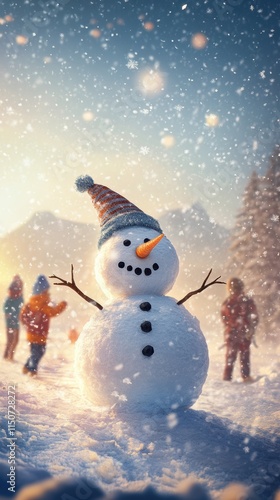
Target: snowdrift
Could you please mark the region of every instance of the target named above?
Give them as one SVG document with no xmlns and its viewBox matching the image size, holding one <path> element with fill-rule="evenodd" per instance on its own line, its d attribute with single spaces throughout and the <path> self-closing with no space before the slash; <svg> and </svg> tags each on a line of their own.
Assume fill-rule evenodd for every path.
<svg viewBox="0 0 280 500">
<path fill-rule="evenodd" d="M 221 381 L 223 353 L 219 351 L 214 340 L 210 343 L 210 369 L 202 394 L 191 410 L 180 408 L 177 412 L 148 414 L 144 411 L 130 414 L 101 412 L 81 396 L 73 374 L 74 346 L 67 340 L 67 334 L 52 330 L 49 342 L 37 379 L 22 375 L 22 366 L 28 354 L 28 348 L 23 332 L 15 357 L 16 363 L 2 362 L 0 367 L 1 441 L 0 448 L 1 470 L 1 498 L 15 497 L 14 493 L 8 491 L 7 472 L 11 439 L 8 430 L 8 388 L 16 386 L 16 492 L 19 500 L 69 498 L 84 499 L 99 498 L 95 494 L 108 498 L 122 498 L 119 492 L 137 494 L 136 498 L 181 498 L 192 499 L 239 498 L 274 499 L 280 481 L 279 396 L 279 350 L 261 346 L 252 352 L 253 375 L 257 378 L 255 384 L 245 385 L 239 381 L 237 365 L 234 382 L 228 383 Z M 50 494 L 25 492 L 23 487 L 44 480 L 52 481 L 43 486 L 52 489 Z M 243 487 L 237 485 L 234 494 L 225 491 L 231 483 L 242 483 Z"/>
</svg>

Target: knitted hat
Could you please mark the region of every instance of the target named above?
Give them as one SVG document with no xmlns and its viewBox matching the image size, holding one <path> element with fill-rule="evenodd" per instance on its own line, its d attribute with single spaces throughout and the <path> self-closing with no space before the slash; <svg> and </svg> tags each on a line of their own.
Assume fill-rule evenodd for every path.
<svg viewBox="0 0 280 500">
<path fill-rule="evenodd" d="M 23 282 L 20 277 L 19 275 L 15 275 L 10 285 L 9 286 L 9 292 L 12 297 L 19 297 L 22 295 L 23 287 Z"/>
<path fill-rule="evenodd" d="M 39 275 L 36 280 L 36 281 L 33 286 L 32 293 L 32 295 L 39 295 L 44 292 L 48 290 L 50 287 L 50 285 L 47 279 L 44 275 Z"/>
<path fill-rule="evenodd" d="M 89 175 L 78 177 L 76 181 L 76 187 L 79 192 L 83 192 L 87 191 L 91 197 L 93 204 L 97 211 L 101 229 L 101 236 L 98 243 L 99 249 L 105 241 L 111 237 L 114 232 L 128 227 L 137 226 L 150 228 L 162 233 L 159 223 L 152 217 L 146 214 L 132 203 L 117 193 L 105 186 L 94 183 L 93 179 Z"/>
</svg>

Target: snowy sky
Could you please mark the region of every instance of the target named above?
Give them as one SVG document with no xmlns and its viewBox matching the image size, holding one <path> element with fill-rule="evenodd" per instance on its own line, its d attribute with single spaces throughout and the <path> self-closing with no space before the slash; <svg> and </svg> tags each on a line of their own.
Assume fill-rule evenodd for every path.
<svg viewBox="0 0 280 500">
<path fill-rule="evenodd" d="M 88 200 L 75 193 L 73 185 L 77 175 L 89 173 L 98 182 L 118 191 L 153 216 L 172 208 L 188 208 L 194 201 L 200 201 L 214 220 L 228 226 L 232 225 L 240 202 L 239 198 L 253 168 L 260 173 L 266 169 L 267 159 L 279 138 L 279 4 L 273 0 L 262 1 L 228 0 L 211 0 L 182 2 L 169 0 L 146 1 L 128 0 L 76 2 L 72 0 L 44 1 L 25 1 L 21 2 L 3 1 L 0 10 L 0 149 L 1 175 L 0 198 L 1 208 L 0 235 L 24 222 L 36 210 L 49 210 L 64 218 L 96 223 L 96 217 Z"/>
</svg>

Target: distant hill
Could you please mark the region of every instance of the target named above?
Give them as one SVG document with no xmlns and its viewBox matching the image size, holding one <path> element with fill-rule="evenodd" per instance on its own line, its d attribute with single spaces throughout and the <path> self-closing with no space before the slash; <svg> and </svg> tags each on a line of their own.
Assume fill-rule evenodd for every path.
<svg viewBox="0 0 280 500">
<path fill-rule="evenodd" d="M 223 274 L 224 264 L 227 258 L 230 231 L 212 221 L 211 221 L 205 209 L 199 203 L 195 203 L 191 208 L 185 211 L 178 210 L 167 212 L 159 219 L 161 226 L 167 237 L 171 240 L 175 247 L 179 256 L 182 268 L 187 276 L 191 276 L 191 281 L 196 280 L 200 273 L 204 276 L 211 267 L 214 273 Z"/>
<path fill-rule="evenodd" d="M 200 258 L 210 258 L 209 264 L 213 263 L 213 266 L 221 263 L 226 256 L 228 247 L 228 240 L 230 233 L 227 229 L 211 221 L 205 209 L 199 203 L 195 203 L 190 209 L 184 211 L 176 210 L 167 212 L 158 219 L 163 230 L 175 246 L 178 252 L 182 253 L 182 257 L 186 252 L 191 255 L 195 250 L 195 255 L 191 256 L 197 261 Z"/>
<path fill-rule="evenodd" d="M 70 264 L 74 265 L 76 283 L 84 292 L 103 304 L 106 298 L 95 281 L 93 271 L 95 257 L 97 252 L 97 244 L 101 229 L 93 224 L 78 223 L 60 218 L 49 212 L 40 212 L 34 214 L 27 222 L 11 232 L 0 238 L 1 274 L 0 291 L 2 303 L 13 274 L 20 274 L 25 282 L 25 298 L 29 295 L 36 276 L 41 273 L 47 276 L 55 274 L 66 279 L 70 279 Z M 199 286 L 210 268 L 213 267 L 213 278 L 222 273 L 227 254 L 229 231 L 211 221 L 207 213 L 201 205 L 195 204 L 188 210 L 184 212 L 177 210 L 164 213 L 159 219 L 160 224 L 167 237 L 172 241 L 179 255 L 181 268 L 177 282 L 170 294 L 179 299 L 183 297 L 188 291 Z M 56 320 L 57 324 L 67 320 L 68 325 L 80 326 L 80 322 L 84 323 L 84 318 L 88 318 L 93 306 L 88 305 L 74 292 L 63 287 L 53 286 L 52 293 L 56 300 L 60 300 L 66 297 L 70 305 L 67 315 L 62 315 L 60 321 Z M 220 298 L 221 292 L 216 285 L 209 294 L 206 290 L 203 294 L 203 302 L 214 294 Z M 194 314 L 201 301 L 193 298 Z"/>
<path fill-rule="evenodd" d="M 25 299 L 29 296 L 34 282 L 38 274 L 50 275 L 55 274 L 65 279 L 70 279 L 70 268 L 73 263 L 77 285 L 82 288 L 84 292 L 98 300 L 93 293 L 98 293 L 102 296 L 97 286 L 92 290 L 94 286 L 93 268 L 94 262 L 94 253 L 96 249 L 100 230 L 93 225 L 74 222 L 59 218 L 48 212 L 37 212 L 27 222 L 11 232 L 0 238 L 1 274 L 0 291 L 2 304 L 6 294 L 7 288 L 14 274 L 20 274 L 25 284 L 24 291 Z M 60 325 L 62 321 L 77 327 L 78 317 L 83 311 L 87 311 L 88 307 L 74 292 L 64 287 L 53 287 L 52 289 L 52 295 L 57 301 L 65 298 L 71 305 L 62 316 L 53 321 L 53 325 Z M 85 312 L 85 317 L 88 318 L 89 314 Z M 48 280 L 52 283 L 56 280 Z M 76 312 L 79 307 L 79 313 Z"/>
<path fill-rule="evenodd" d="M 180 272 L 176 283 L 172 291 L 172 295 L 179 299 L 185 296 L 188 291 L 198 289 L 210 269 L 213 269 L 209 282 L 221 274 L 223 282 L 227 280 L 225 272 L 225 265 L 228 255 L 230 231 L 224 227 L 210 220 L 209 215 L 200 203 L 195 203 L 190 209 L 182 211 L 180 210 L 175 210 L 164 213 L 159 219 L 160 224 L 167 237 L 171 240 L 177 251 L 180 261 Z M 198 316 L 204 328 L 216 322 L 218 316 L 218 321 L 220 321 L 219 314 L 221 302 L 225 297 L 225 287 L 221 285 L 216 285 L 196 296 L 191 298 L 189 302 L 185 303 L 186 307 L 194 314 Z"/>
<path fill-rule="evenodd" d="M 75 264 L 76 269 L 82 273 L 89 264 L 92 263 L 92 248 L 96 247 L 98 235 L 96 228 L 92 225 L 74 222 L 59 218 L 48 212 L 40 212 L 34 214 L 27 222 L 12 232 L 0 238 L 0 250 L 2 257 L 10 271 L 19 273 L 34 278 L 40 273 L 49 274 L 69 271 L 71 263 Z"/>
</svg>

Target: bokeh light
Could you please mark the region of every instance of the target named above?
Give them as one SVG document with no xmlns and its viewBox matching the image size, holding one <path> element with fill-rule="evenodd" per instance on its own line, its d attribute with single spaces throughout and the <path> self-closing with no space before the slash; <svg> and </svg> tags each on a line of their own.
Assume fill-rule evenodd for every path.
<svg viewBox="0 0 280 500">
<path fill-rule="evenodd" d="M 211 114 L 205 116 L 205 124 L 209 127 L 216 127 L 218 126 L 220 122 L 219 117 L 215 114 L 211 113 Z"/>
<path fill-rule="evenodd" d="M 205 48 L 207 44 L 208 40 L 206 36 L 204 34 L 200 33 L 197 33 L 193 35 L 191 39 L 191 44 L 195 49 L 200 50 Z"/>
<path fill-rule="evenodd" d="M 145 30 L 148 31 L 153 31 L 155 26 L 154 27 L 154 23 L 149 21 L 148 21 L 143 24 L 145 25 L 143 25 Z"/>
<path fill-rule="evenodd" d="M 92 111 L 88 110 L 87 110 L 83 113 L 82 117 L 84 121 L 89 122 L 93 120 L 94 120 L 95 117 Z"/>
<path fill-rule="evenodd" d="M 176 141 L 174 136 L 172 135 L 164 135 L 161 139 L 161 143 L 166 149 L 170 149 L 171 148 L 175 145 Z"/>
<path fill-rule="evenodd" d="M 151 96 L 158 94 L 164 90 L 165 83 L 165 79 L 163 74 L 161 71 L 152 69 L 146 69 L 140 73 L 138 81 L 139 86 L 139 90 L 144 94 Z"/>
<path fill-rule="evenodd" d="M 91 34 L 89 35 L 96 39 L 100 38 L 101 34 L 101 30 L 97 28 L 93 29 L 92 29 L 89 34 Z"/>
<path fill-rule="evenodd" d="M 27 37 L 23 35 L 17 35 L 16 38 L 16 43 L 19 45 L 26 45 L 28 42 L 29 41 Z"/>
</svg>

